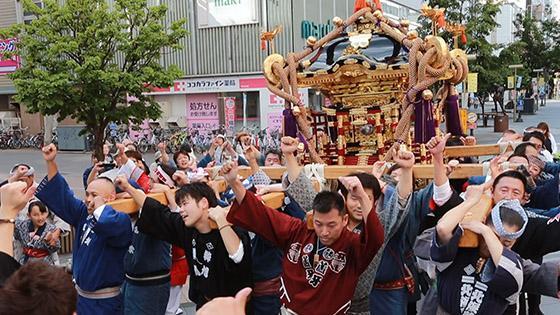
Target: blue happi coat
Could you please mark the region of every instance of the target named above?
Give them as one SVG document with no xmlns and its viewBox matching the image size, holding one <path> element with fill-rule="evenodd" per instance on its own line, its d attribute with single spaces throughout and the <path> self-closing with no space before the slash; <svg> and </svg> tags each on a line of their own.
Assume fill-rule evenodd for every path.
<svg viewBox="0 0 560 315">
<path fill-rule="evenodd" d="M 96 210 L 95 216 L 88 214 L 87 207 L 84 202 L 76 198 L 63 177 L 58 173 L 50 180 L 46 177 L 38 187 L 36 196 L 52 210 L 55 214 L 75 228 L 75 237 L 73 247 L 73 258 L 72 267 L 74 280 L 81 289 L 87 291 L 94 291 L 104 288 L 119 286 L 123 283 L 124 277 L 123 259 L 131 242 L 132 234 L 131 220 L 127 214 L 121 213 L 108 206 Z M 80 301 L 78 301 L 78 313 L 90 313 L 88 312 L 80 312 Z"/>
</svg>

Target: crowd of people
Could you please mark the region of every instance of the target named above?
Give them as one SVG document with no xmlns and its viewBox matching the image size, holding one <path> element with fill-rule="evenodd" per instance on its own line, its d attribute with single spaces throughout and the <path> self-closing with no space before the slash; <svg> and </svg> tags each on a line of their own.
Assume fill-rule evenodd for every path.
<svg viewBox="0 0 560 315">
<path fill-rule="evenodd" d="M 560 250 L 560 162 L 555 163 L 556 142 L 545 122 L 519 133 L 508 129 L 499 141 L 501 153 L 486 162 L 470 157 L 451 162 L 445 155 L 445 146 L 474 144 L 474 140 L 445 135 L 434 137 L 427 144 L 434 170 L 433 179 L 419 186 L 413 175 L 415 156 L 404 145 L 393 151 L 393 162 L 376 162 L 369 172 L 357 172 L 330 181 L 310 176 L 302 164 L 303 148 L 296 138 L 282 137 L 280 149 L 260 153 L 247 134 L 239 134 L 232 144 L 223 134 L 216 137 L 207 153 L 199 160 L 188 145 L 169 153 L 164 142 L 160 144 L 150 165 L 131 143 L 104 147 L 103 160 L 92 156 L 92 163 L 83 173 L 85 200 L 78 199 L 59 170 L 56 145 L 47 145 L 41 151 L 48 174 L 37 182 L 33 166 L 17 163 L 0 189 L 0 314 L 180 314 L 181 291 L 188 284 L 188 296 L 201 314 L 539 314 L 540 295 L 558 297 L 560 293 L 559 262 L 542 262 L 543 255 Z M 449 179 L 458 163 L 482 163 L 489 174 L 461 179 Z M 74 232 L 71 269 L 58 268 L 62 236 Z M 485 220 L 467 220 L 484 198 L 491 199 L 491 209 Z M 271 192 L 284 192 L 283 206 L 275 210 L 263 202 L 263 196 Z M 132 199 L 138 210 L 129 214 L 116 210 L 113 201 Z M 261 167 L 286 167 L 281 180 L 273 181 Z M 467 230 L 478 235 L 478 247 L 465 247 L 460 244 Z M 243 165 L 251 170 L 251 176 L 243 179 L 238 172 Z M 151 193 L 164 193 L 168 202 L 157 201 Z"/>
</svg>

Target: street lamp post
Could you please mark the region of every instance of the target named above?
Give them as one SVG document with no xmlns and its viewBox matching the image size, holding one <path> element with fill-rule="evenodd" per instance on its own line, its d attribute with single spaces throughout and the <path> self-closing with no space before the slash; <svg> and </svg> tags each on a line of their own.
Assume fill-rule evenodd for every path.
<svg viewBox="0 0 560 315">
<path fill-rule="evenodd" d="M 516 120 L 515 117 L 517 110 L 517 69 L 522 69 L 524 65 L 520 64 L 515 64 L 517 65 L 509 65 L 508 68 L 513 69 L 514 69 L 514 101 L 513 114 L 513 118 L 515 122 L 523 122 L 522 118 L 521 117 L 521 112 L 518 113 L 518 116 Z"/>
</svg>

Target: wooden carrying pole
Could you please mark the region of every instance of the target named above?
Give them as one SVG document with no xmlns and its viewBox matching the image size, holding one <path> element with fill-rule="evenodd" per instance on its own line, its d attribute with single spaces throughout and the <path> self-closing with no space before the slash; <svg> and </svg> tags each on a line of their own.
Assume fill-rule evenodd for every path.
<svg viewBox="0 0 560 315">
<path fill-rule="evenodd" d="M 502 153 L 502 149 L 500 144 L 492 144 L 488 145 L 484 145 L 462 146 L 453 146 L 445 148 L 444 155 L 448 157 L 464 157 L 479 156 L 494 155 L 498 155 Z M 514 149 L 510 145 L 509 148 Z"/>
<path fill-rule="evenodd" d="M 465 222 L 473 220 L 477 220 L 484 223 L 486 219 L 492 208 L 492 200 L 490 196 L 483 194 L 483 195 L 479 203 L 478 203 L 468 211 L 472 213 L 472 215 L 463 219 L 462 222 Z M 464 230 L 464 233 L 459 242 L 459 247 L 468 248 L 474 248 L 478 247 L 479 241 L 479 235 L 469 230 Z"/>
<path fill-rule="evenodd" d="M 129 198 L 125 199 L 121 199 L 108 203 L 109 206 L 118 211 L 129 214 L 133 214 L 139 211 L 139 205 L 132 199 Z M 285 195 L 281 192 L 273 192 L 262 196 L 261 200 L 268 206 L 275 209 L 281 208 L 283 205 Z M 149 197 L 154 199 L 158 201 L 164 205 L 168 205 L 168 199 L 164 193 L 153 193 L 146 195 Z M 227 188 L 227 184 L 224 180 L 220 180 L 220 191 L 223 192 Z M 210 220 L 210 225 L 212 229 L 217 229 L 218 227 L 216 223 L 212 220 Z"/>
<path fill-rule="evenodd" d="M 445 155 L 451 157 L 479 156 L 484 155 L 495 155 L 501 153 L 501 146 L 497 144 L 485 145 L 463 146 L 446 147 L 445 151 Z M 371 172 L 373 165 L 355 166 L 350 165 L 346 166 L 325 166 L 325 179 L 337 179 L 338 177 L 345 176 L 354 172 Z M 450 179 L 459 179 L 468 177 L 485 175 L 483 166 L 479 164 L 459 164 L 449 176 Z M 131 199 L 120 199 L 109 204 L 119 211 L 131 214 L 138 211 L 137 206 Z M 432 179 L 434 174 L 433 165 L 421 165 L 419 164 L 414 166 L 413 170 L 415 178 L 420 179 Z M 272 180 L 280 180 L 286 169 L 285 167 L 263 167 L 261 168 Z M 244 178 L 248 178 L 252 173 L 249 167 L 239 167 L 239 174 Z M 161 202 L 167 202 L 164 193 L 149 194 L 149 196 L 154 198 Z M 218 191 L 223 192 L 227 188 L 227 184 L 222 180 Z"/>
<path fill-rule="evenodd" d="M 354 165 L 342 166 L 324 166 L 324 173 L 325 179 L 337 179 L 342 176 L 346 176 L 355 172 L 366 172 L 371 173 L 373 165 L 356 166 Z M 480 164 L 459 164 L 449 176 L 452 179 L 467 178 L 471 176 L 479 176 L 483 175 L 484 167 Z M 416 179 L 433 179 L 434 175 L 434 170 L 433 165 L 422 165 L 418 164 L 413 166 L 413 172 Z M 265 172 L 272 180 L 280 180 L 286 169 L 285 167 L 261 167 L 261 170 Z M 252 174 L 250 167 L 239 167 L 239 174 L 245 178 Z"/>
</svg>

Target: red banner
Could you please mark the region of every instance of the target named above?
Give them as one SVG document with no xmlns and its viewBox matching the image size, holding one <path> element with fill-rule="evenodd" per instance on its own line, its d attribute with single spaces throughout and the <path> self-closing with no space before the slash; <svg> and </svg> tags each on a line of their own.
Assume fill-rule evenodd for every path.
<svg viewBox="0 0 560 315">
<path fill-rule="evenodd" d="M 232 134 L 234 133 L 235 129 L 235 125 L 236 111 L 235 104 L 236 98 L 234 97 L 225 97 L 224 99 L 225 121 L 225 126 L 226 130 Z"/>
</svg>

